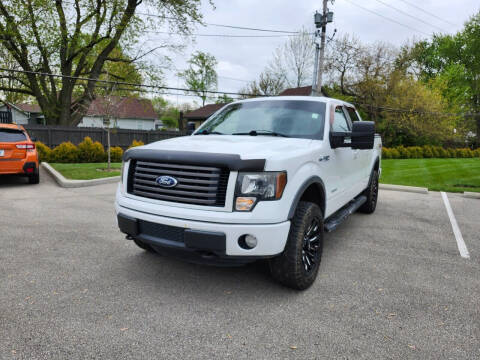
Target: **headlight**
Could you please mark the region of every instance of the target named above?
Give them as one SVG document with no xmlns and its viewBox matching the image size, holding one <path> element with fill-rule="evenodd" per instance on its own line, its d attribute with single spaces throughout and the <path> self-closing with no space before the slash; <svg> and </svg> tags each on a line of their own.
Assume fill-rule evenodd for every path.
<svg viewBox="0 0 480 360">
<path fill-rule="evenodd" d="M 261 172 L 259 173 L 239 173 L 237 180 L 235 195 L 235 210 L 240 211 L 251 211 L 257 202 L 263 200 L 276 200 L 281 198 L 284 189 L 287 182 L 287 176 L 286 172 Z"/>
</svg>

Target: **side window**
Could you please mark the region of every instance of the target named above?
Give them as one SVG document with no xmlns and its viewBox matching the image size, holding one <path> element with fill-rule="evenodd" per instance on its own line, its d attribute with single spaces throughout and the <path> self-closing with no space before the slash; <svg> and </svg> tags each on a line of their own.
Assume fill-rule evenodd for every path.
<svg viewBox="0 0 480 360">
<path fill-rule="evenodd" d="M 354 108 L 349 107 L 345 108 L 347 109 L 349 115 L 352 122 L 360 121 L 360 119 L 357 114 Z"/>
<path fill-rule="evenodd" d="M 349 132 L 350 130 L 349 128 L 347 119 L 343 111 L 342 107 L 336 107 L 335 110 L 334 115 L 334 119 L 332 124 L 331 131 L 336 132 Z"/>
</svg>

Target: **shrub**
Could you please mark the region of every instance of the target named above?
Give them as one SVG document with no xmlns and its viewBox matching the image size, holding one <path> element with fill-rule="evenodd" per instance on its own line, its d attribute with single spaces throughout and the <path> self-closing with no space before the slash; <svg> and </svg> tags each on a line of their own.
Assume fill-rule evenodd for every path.
<svg viewBox="0 0 480 360">
<path fill-rule="evenodd" d="M 110 150 L 111 162 L 121 162 L 122 160 L 123 151 L 121 147 L 115 146 L 117 147 L 111 147 Z"/>
<path fill-rule="evenodd" d="M 385 159 L 391 159 L 391 150 L 389 148 L 383 147 L 382 148 L 382 158 Z"/>
<path fill-rule="evenodd" d="M 400 157 L 400 153 L 396 148 L 392 148 L 391 151 L 391 158 L 394 159 L 399 159 Z"/>
<path fill-rule="evenodd" d="M 46 161 L 46 162 L 50 161 L 50 158 L 52 150 L 46 145 L 39 141 L 38 140 L 35 144 L 39 156 L 39 160 L 42 161 Z"/>
<path fill-rule="evenodd" d="M 477 148 L 477 149 L 473 151 L 475 157 L 479 157 L 480 159 L 480 148 Z"/>
<path fill-rule="evenodd" d="M 446 149 L 442 148 L 439 148 L 438 153 L 439 153 L 439 157 L 442 158 L 447 158 L 449 157 L 449 153 Z"/>
<path fill-rule="evenodd" d="M 424 157 L 423 152 L 423 151 L 422 147 L 418 146 L 413 146 L 415 147 L 412 147 L 414 154 L 415 158 L 422 158 Z"/>
<path fill-rule="evenodd" d="M 88 163 L 105 162 L 105 152 L 102 144 L 97 141 L 93 142 L 91 138 L 87 136 L 78 146 L 79 156 L 78 161 Z"/>
<path fill-rule="evenodd" d="M 407 158 L 412 159 L 417 158 L 419 157 L 416 151 L 415 147 L 408 147 L 406 148 Z"/>
<path fill-rule="evenodd" d="M 78 161 L 79 155 L 79 151 L 77 147 L 73 143 L 69 142 L 65 142 L 55 147 L 51 152 L 50 157 L 50 161 L 60 163 L 74 163 Z"/>
<path fill-rule="evenodd" d="M 141 141 L 138 141 L 134 139 L 129 147 L 130 148 L 144 145 L 145 144 Z"/>
<path fill-rule="evenodd" d="M 450 149 L 447 149 L 450 158 L 455 158 L 456 156 L 456 150 L 452 148 L 448 148 Z"/>
<path fill-rule="evenodd" d="M 434 156 L 432 151 L 431 146 L 429 146 L 427 145 L 423 147 L 423 157 L 426 158 L 432 158 Z"/>
<path fill-rule="evenodd" d="M 396 148 L 399 153 L 400 158 L 404 159 L 408 159 L 409 158 L 409 154 L 407 149 L 402 145 L 401 145 Z"/>
</svg>

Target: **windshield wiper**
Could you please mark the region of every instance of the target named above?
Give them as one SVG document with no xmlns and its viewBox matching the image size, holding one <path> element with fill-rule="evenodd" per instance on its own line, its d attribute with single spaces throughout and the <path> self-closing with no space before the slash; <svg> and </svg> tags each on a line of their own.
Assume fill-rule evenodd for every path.
<svg viewBox="0 0 480 360">
<path fill-rule="evenodd" d="M 211 132 L 207 130 L 203 130 L 199 132 L 194 135 L 208 135 L 212 134 L 219 135 L 223 135 L 225 134 L 217 131 L 211 131 Z"/>
<path fill-rule="evenodd" d="M 247 135 L 251 136 L 264 135 L 272 136 L 289 137 L 288 135 L 272 131 L 268 130 L 253 130 L 249 132 L 241 132 L 231 134 L 233 135 Z"/>
</svg>

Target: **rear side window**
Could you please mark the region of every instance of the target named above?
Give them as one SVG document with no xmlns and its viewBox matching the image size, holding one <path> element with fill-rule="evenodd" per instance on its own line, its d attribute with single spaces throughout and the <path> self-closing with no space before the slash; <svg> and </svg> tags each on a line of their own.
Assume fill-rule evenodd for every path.
<svg viewBox="0 0 480 360">
<path fill-rule="evenodd" d="M 334 132 L 348 132 L 350 131 L 347 119 L 341 107 L 336 107 L 335 110 L 333 123 L 331 129 Z"/>
<path fill-rule="evenodd" d="M 352 122 L 360 121 L 360 119 L 357 114 L 354 108 L 349 107 L 345 108 L 347 109 L 349 115 Z"/>
<path fill-rule="evenodd" d="M 26 136 L 22 131 L 11 129 L 0 129 L 0 142 L 8 143 L 9 142 L 20 142 L 25 141 L 27 140 Z"/>
</svg>

